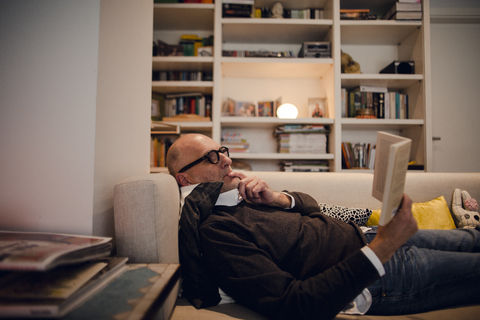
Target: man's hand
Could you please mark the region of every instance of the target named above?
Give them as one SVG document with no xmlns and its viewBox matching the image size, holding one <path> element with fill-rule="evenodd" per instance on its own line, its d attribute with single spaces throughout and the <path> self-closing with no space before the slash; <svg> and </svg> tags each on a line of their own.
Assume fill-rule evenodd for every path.
<svg viewBox="0 0 480 320">
<path fill-rule="evenodd" d="M 238 186 L 239 193 L 244 199 L 256 204 L 259 204 L 284 208 L 289 208 L 291 205 L 291 199 L 286 195 L 282 193 L 276 192 L 271 189 L 266 182 L 259 178 L 254 176 L 247 176 L 240 172 L 236 172 L 232 171 L 227 174 L 230 178 L 236 177 L 240 179 Z"/>
<path fill-rule="evenodd" d="M 383 264 L 387 262 L 393 255 L 397 249 L 401 246 L 412 236 L 418 231 L 417 223 L 411 211 L 412 200 L 404 193 L 402 204 L 400 208 L 392 220 L 384 226 L 379 226 L 377 234 L 374 240 L 368 245 L 374 252 Z"/>
</svg>

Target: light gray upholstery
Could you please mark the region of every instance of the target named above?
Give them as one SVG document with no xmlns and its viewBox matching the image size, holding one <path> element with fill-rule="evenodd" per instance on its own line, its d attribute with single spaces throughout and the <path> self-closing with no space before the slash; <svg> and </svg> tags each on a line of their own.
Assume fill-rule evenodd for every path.
<svg viewBox="0 0 480 320">
<path fill-rule="evenodd" d="M 175 179 L 167 174 L 149 174 L 130 178 L 118 183 L 114 193 L 114 206 L 117 255 L 130 257 L 130 262 L 143 263 L 178 263 L 178 240 L 177 236 L 179 213 L 179 192 Z M 296 173 L 274 172 L 256 172 L 250 173 L 262 178 L 276 191 L 288 190 L 305 192 L 311 195 L 319 202 L 335 205 L 376 209 L 381 208 L 381 203 L 371 196 L 373 177 L 371 173 L 354 172 L 342 173 Z M 425 202 L 443 195 L 450 207 L 454 188 L 466 189 L 474 199 L 480 200 L 480 173 L 418 173 L 408 172 L 405 192 L 416 202 Z M 161 319 L 167 319 L 171 315 L 172 319 L 198 320 L 205 319 L 265 319 L 252 311 L 235 304 L 217 306 L 206 310 L 198 310 L 183 301 L 178 301 L 176 308 L 172 312 L 178 290 L 174 290 L 162 311 Z M 389 317 L 373 316 L 358 317 L 339 315 L 337 319 L 454 319 L 480 319 L 480 306 L 470 306 L 413 315 Z"/>
</svg>

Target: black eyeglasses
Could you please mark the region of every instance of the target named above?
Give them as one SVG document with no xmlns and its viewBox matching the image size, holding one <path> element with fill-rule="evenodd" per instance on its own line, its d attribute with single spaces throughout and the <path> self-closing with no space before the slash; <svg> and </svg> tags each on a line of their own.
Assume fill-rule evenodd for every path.
<svg viewBox="0 0 480 320">
<path fill-rule="evenodd" d="M 206 155 L 200 158 L 185 166 L 179 170 L 179 173 L 181 173 L 200 163 L 201 162 L 206 159 L 211 163 L 213 164 L 217 164 L 220 160 L 220 152 L 228 157 L 229 155 L 229 149 L 226 147 L 222 146 L 217 150 L 213 150 L 209 151 Z"/>
</svg>

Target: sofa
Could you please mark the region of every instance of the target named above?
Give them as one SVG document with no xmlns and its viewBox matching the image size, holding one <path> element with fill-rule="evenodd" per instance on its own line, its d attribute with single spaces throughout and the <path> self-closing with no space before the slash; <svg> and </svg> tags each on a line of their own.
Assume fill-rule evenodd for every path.
<svg viewBox="0 0 480 320">
<path fill-rule="evenodd" d="M 135 176 L 120 182 L 114 188 L 114 212 L 117 256 L 128 256 L 131 263 L 179 263 L 178 246 L 179 192 L 175 179 L 170 175 L 162 173 Z M 306 192 L 322 203 L 353 208 L 369 208 L 373 210 L 381 208 L 381 203 L 371 196 L 373 174 L 366 172 L 324 173 L 251 172 L 246 172 L 247 175 L 253 174 L 262 178 L 276 191 L 286 190 Z M 425 203 L 443 195 L 449 208 L 451 208 L 452 195 L 455 188 L 468 191 L 473 199 L 480 199 L 480 173 L 438 173 L 408 172 L 406 182 L 405 191 L 412 199 L 414 203 Z M 224 304 L 204 309 L 196 309 L 186 301 L 178 298 L 179 283 L 177 284 L 160 311 L 158 318 L 176 320 L 180 319 L 191 320 L 216 319 L 220 320 L 235 319 L 266 319 L 257 313 L 235 303 Z M 412 315 L 394 316 L 356 316 L 339 314 L 335 319 L 359 319 L 364 320 L 373 319 L 377 320 L 384 319 L 480 319 L 480 305 L 476 306 L 466 306 Z M 433 219 L 437 212 L 429 212 Z"/>
</svg>

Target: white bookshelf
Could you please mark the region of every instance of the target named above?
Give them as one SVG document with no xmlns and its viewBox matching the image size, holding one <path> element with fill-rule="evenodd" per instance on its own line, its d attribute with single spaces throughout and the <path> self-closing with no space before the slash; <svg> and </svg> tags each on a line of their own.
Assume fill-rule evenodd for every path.
<svg viewBox="0 0 480 320">
<path fill-rule="evenodd" d="M 174 39 L 184 33 L 198 34 L 199 36 L 214 35 L 214 57 L 153 57 L 152 64 L 153 70 L 192 70 L 213 72 L 213 81 L 188 83 L 157 81 L 152 82 L 152 90 L 163 92 L 199 91 L 213 95 L 212 121 L 208 123 L 180 123 L 183 132 L 204 132 L 220 143 L 222 133 L 228 131 L 242 132 L 251 145 L 252 152 L 231 154 L 232 159 L 251 160 L 254 171 L 256 163 L 261 163 L 260 170 L 278 170 L 278 161 L 296 159 L 315 159 L 328 160 L 331 171 L 341 172 L 342 154 L 341 141 L 374 143 L 377 131 L 382 130 L 408 137 L 413 140 L 412 160 L 424 165 L 427 172 L 431 166 L 431 118 L 429 0 L 422 0 L 424 21 L 340 20 L 340 8 L 370 8 L 371 12 L 381 15 L 393 5 L 396 0 L 284 0 L 283 6 L 290 9 L 313 8 L 324 8 L 325 19 L 317 20 L 287 19 L 223 18 L 221 12 L 221 0 L 214 4 L 154 4 L 154 38 Z M 409 94 L 410 106 L 410 119 L 366 119 L 342 118 L 341 101 L 341 87 L 350 89 L 362 85 L 386 86 L 390 90 Z M 273 135 L 274 128 L 284 124 L 321 124 L 330 126 L 328 153 L 320 155 L 304 154 L 281 154 L 276 152 L 277 143 Z M 282 120 L 277 118 L 245 117 L 226 117 L 221 115 L 222 106 L 227 97 L 239 101 L 274 101 L 281 96 L 283 101 L 295 104 L 299 110 L 299 118 L 292 120 Z M 222 50 L 244 50 L 291 51 L 297 54 L 304 41 L 330 41 L 332 46 L 332 58 L 262 58 L 222 57 Z M 393 74 L 379 74 L 380 70 L 394 60 L 415 60 L 415 73 L 407 75 Z M 326 98 L 328 102 L 328 118 L 308 118 L 308 98 Z M 350 54 L 361 66 L 362 74 L 341 74 L 340 50 Z M 276 1 L 264 0 L 255 0 L 255 7 L 270 6 Z"/>
</svg>

